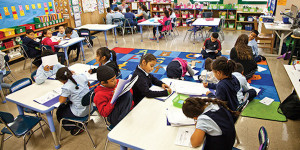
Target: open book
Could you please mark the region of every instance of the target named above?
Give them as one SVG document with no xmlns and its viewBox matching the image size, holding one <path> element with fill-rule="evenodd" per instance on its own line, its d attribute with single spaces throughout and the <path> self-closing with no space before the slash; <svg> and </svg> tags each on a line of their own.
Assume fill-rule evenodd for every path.
<svg viewBox="0 0 300 150">
<path fill-rule="evenodd" d="M 61 95 L 62 91 L 61 87 L 59 87 L 57 88 L 52 91 L 51 91 L 44 95 L 40 97 L 35 99 L 34 101 L 45 106 L 49 107 L 53 106 L 57 107 L 57 102 L 59 105 L 59 96 Z"/>
<path fill-rule="evenodd" d="M 112 96 L 111 104 L 114 104 L 118 98 L 119 97 L 121 96 L 130 90 L 138 79 L 138 76 L 136 76 L 132 81 L 131 79 L 132 75 L 130 75 L 127 80 L 119 79 L 119 81 L 114 93 L 113 98 Z"/>
</svg>

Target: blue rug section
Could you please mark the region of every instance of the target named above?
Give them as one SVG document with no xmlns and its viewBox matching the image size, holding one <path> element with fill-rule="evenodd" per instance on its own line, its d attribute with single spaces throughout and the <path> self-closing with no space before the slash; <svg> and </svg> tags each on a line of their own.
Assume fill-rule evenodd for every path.
<svg viewBox="0 0 300 150">
<path fill-rule="evenodd" d="M 204 68 L 204 63 L 205 59 L 203 59 L 200 53 L 182 52 L 154 50 L 142 49 L 134 49 L 127 54 L 121 53 L 117 53 L 117 62 L 122 73 L 121 78 L 126 79 L 129 75 L 133 73 L 139 63 L 140 59 L 143 54 L 150 53 L 154 54 L 158 60 L 156 65 L 153 70 L 152 74 L 159 79 L 167 78 L 166 71 L 165 69 L 172 60 L 177 57 L 181 58 L 187 61 L 191 65 L 192 63 L 195 67 L 195 70 L 200 71 L 195 75 L 199 75 Z M 273 99 L 278 102 L 280 102 L 269 68 L 267 64 L 260 64 L 258 65 L 268 70 L 261 72 L 255 72 L 256 78 L 251 79 L 250 85 L 257 88 L 261 88 L 261 91 L 255 99 L 259 99 L 260 100 L 264 98 L 264 97 L 268 97 Z M 193 79 L 193 77 L 185 76 L 185 80 L 194 82 L 198 82 Z M 96 61 L 92 60 L 92 61 L 88 62 L 89 65 L 94 65 Z M 228 54 L 222 56 L 229 58 Z M 119 52 L 123 48 L 118 48 Z"/>
</svg>

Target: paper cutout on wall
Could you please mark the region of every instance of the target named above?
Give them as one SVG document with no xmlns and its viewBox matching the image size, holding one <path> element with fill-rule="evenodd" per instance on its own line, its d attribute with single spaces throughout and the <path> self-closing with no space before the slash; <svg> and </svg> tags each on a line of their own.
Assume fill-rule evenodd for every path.
<svg viewBox="0 0 300 150">
<path fill-rule="evenodd" d="M 44 4 L 44 7 L 48 7 L 46 1 Z"/>
<path fill-rule="evenodd" d="M 86 0 L 82 1 L 82 7 L 84 12 L 92 12 L 97 10 L 97 1 L 95 0 Z"/>
<path fill-rule="evenodd" d="M 25 16 L 24 9 L 23 11 L 22 5 L 17 6 L 19 7 L 20 15 L 21 16 Z"/>
<path fill-rule="evenodd" d="M 9 7 L 4 7 L 5 16 L 9 16 L 10 14 L 8 8 Z"/>
<path fill-rule="evenodd" d="M 281 5 L 286 6 L 287 0 L 278 0 L 277 5 Z"/>
<path fill-rule="evenodd" d="M 0 12 L 0 19 L 2 19 L 2 16 Z"/>
<path fill-rule="evenodd" d="M 41 4 L 39 2 L 37 5 L 38 9 L 42 8 L 41 7 Z"/>
<path fill-rule="evenodd" d="M 13 14 L 14 21 L 15 20 L 19 19 L 18 18 L 18 15 L 17 14 Z"/>
<path fill-rule="evenodd" d="M 25 5 L 25 9 L 28 10 L 29 10 L 29 5 Z"/>
<path fill-rule="evenodd" d="M 79 1 L 78 3 L 78 0 L 72 0 L 72 5 L 78 5 Z"/>
<path fill-rule="evenodd" d="M 53 7 L 52 2 L 48 2 L 49 7 L 50 11 L 53 11 Z"/>
<path fill-rule="evenodd" d="M 32 6 L 32 9 L 36 9 L 36 8 L 35 4 L 30 5 Z"/>
<path fill-rule="evenodd" d="M 110 7 L 110 3 L 109 0 L 104 0 L 104 7 L 106 8 Z"/>
<path fill-rule="evenodd" d="M 15 6 L 11 6 L 12 12 L 15 12 L 16 10 Z"/>
<path fill-rule="evenodd" d="M 98 6 L 99 14 L 103 14 L 104 12 L 104 4 L 102 0 L 98 0 Z"/>
<path fill-rule="evenodd" d="M 45 10 L 45 14 L 48 15 L 49 14 L 48 7 L 45 7 L 44 10 Z"/>
</svg>

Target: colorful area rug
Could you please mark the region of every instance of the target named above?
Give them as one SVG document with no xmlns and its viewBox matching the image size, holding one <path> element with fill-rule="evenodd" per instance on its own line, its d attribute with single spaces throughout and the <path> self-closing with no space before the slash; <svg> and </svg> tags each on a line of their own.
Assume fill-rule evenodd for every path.
<svg viewBox="0 0 300 150">
<path fill-rule="evenodd" d="M 139 63 L 140 59 L 143 54 L 150 53 L 154 54 L 157 58 L 158 62 L 153 71 L 152 74 L 159 79 L 167 78 L 166 71 L 167 66 L 174 58 L 178 57 L 183 59 L 187 61 L 190 65 L 195 66 L 195 70 L 200 71 L 195 75 L 199 75 L 204 68 L 204 60 L 200 53 L 183 52 L 154 50 L 143 49 L 123 48 L 117 47 L 113 49 L 117 54 L 117 61 L 122 74 L 121 78 L 124 79 L 128 77 L 136 68 Z M 275 105 L 278 106 L 280 102 L 269 68 L 267 62 L 263 62 L 258 65 L 266 69 L 266 71 L 258 72 L 248 81 L 251 86 L 262 89 L 256 98 L 257 101 L 250 102 L 242 114 L 244 116 L 257 118 L 271 120 L 282 121 L 286 121 L 286 118 L 283 116 L 278 117 L 277 108 Z M 269 97 L 275 100 L 270 107 L 257 102 L 265 97 Z M 187 77 L 186 75 L 185 80 L 196 82 L 192 77 Z M 87 63 L 94 66 L 97 60 L 93 60 Z M 224 56 L 228 58 L 230 56 L 226 55 Z M 268 111 L 268 113 L 265 112 Z"/>
</svg>

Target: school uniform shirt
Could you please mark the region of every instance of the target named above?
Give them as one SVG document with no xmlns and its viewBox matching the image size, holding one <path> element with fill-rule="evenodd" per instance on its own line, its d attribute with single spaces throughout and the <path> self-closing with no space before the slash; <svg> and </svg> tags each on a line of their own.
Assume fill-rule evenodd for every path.
<svg viewBox="0 0 300 150">
<path fill-rule="evenodd" d="M 82 106 L 82 99 L 89 91 L 88 80 L 86 76 L 82 74 L 78 74 L 80 75 L 72 75 L 73 79 L 77 82 L 79 89 L 74 88 L 77 86 L 69 79 L 62 87 L 62 92 L 61 96 L 64 97 L 68 97 L 69 99 L 72 103 L 70 106 L 70 109 L 73 114 L 78 117 L 85 117 L 89 112 L 89 107 L 87 106 Z M 91 108 L 92 110 L 92 107 Z"/>
<path fill-rule="evenodd" d="M 117 19 L 116 18 L 120 19 L 124 19 L 124 15 L 123 14 L 119 12 L 115 12 L 113 15 L 113 19 Z M 118 24 L 121 25 L 123 22 L 122 21 Z"/>
<path fill-rule="evenodd" d="M 160 20 L 157 21 L 163 25 L 163 27 L 161 31 L 162 32 L 167 30 L 168 28 L 169 27 L 165 26 L 165 22 L 172 19 L 165 17 L 164 17 L 162 21 Z M 172 26 L 169 26 L 170 30 L 172 30 Z"/>
<path fill-rule="evenodd" d="M 248 47 L 249 45 L 252 49 L 253 55 L 254 57 L 258 56 L 258 47 L 257 43 L 255 39 L 252 40 L 248 42 Z"/>
<path fill-rule="evenodd" d="M 246 79 L 241 73 L 237 72 L 233 72 L 232 75 L 234 75 L 238 80 L 240 84 L 240 89 L 237 93 L 237 97 L 240 105 L 243 101 L 242 101 L 244 97 L 243 91 L 244 92 L 249 90 L 249 88 L 247 84 L 248 83 Z"/>
<path fill-rule="evenodd" d="M 214 42 L 212 42 L 210 38 L 207 38 L 204 43 L 205 48 L 209 50 L 218 50 L 220 52 L 222 48 L 221 45 L 220 41 L 218 39 Z"/>
<path fill-rule="evenodd" d="M 254 71 L 257 69 L 257 64 L 255 60 L 253 58 L 253 54 L 251 53 L 250 52 L 251 56 L 252 59 L 248 60 L 243 60 L 239 58 L 238 57 L 237 52 L 235 48 L 235 47 L 231 49 L 230 54 L 230 59 L 234 60 L 237 63 L 241 63 L 243 65 L 244 69 L 244 74 L 245 76 Z M 249 51 L 251 51 L 251 49 L 249 46 Z"/>
<path fill-rule="evenodd" d="M 210 83 L 208 84 L 208 88 L 212 89 L 216 89 L 216 95 L 209 93 L 208 97 L 216 98 L 223 101 L 227 101 L 227 106 L 232 110 L 236 110 L 239 104 L 237 97 L 237 93 L 240 89 L 240 84 L 236 77 L 234 76 L 230 77 L 232 78 L 226 78 L 222 80 L 221 80 L 216 84 Z"/>
<path fill-rule="evenodd" d="M 64 67 L 65 66 L 59 63 L 53 66 L 53 70 L 47 71 L 44 70 L 44 66 L 42 65 L 39 66 L 37 70 L 35 78 L 35 82 L 38 84 L 41 84 L 45 82 L 45 80 L 53 75 L 55 75 L 60 68 Z"/>
<path fill-rule="evenodd" d="M 123 13 L 126 13 L 126 8 L 128 8 L 128 5 L 126 3 L 125 6 L 121 5 L 118 6 L 119 10 Z"/>
<path fill-rule="evenodd" d="M 174 20 L 175 17 L 176 19 L 176 16 L 174 12 L 172 12 L 171 16 L 170 14 L 171 22 L 171 23 L 175 23 Z"/>
<path fill-rule="evenodd" d="M 216 104 L 210 104 L 205 108 L 203 113 L 197 118 L 196 128 L 201 130 L 205 132 L 206 137 L 203 148 L 205 150 L 231 150 L 233 146 L 235 139 L 235 129 L 234 122 L 232 116 L 229 111 L 222 107 L 220 107 Z"/>
<path fill-rule="evenodd" d="M 114 13 L 107 13 L 106 18 L 106 24 L 112 24 L 113 14 Z"/>
<path fill-rule="evenodd" d="M 149 88 L 153 85 L 151 84 L 161 87 L 163 83 L 163 82 L 159 80 L 151 74 L 146 73 L 143 69 L 141 69 L 139 65 L 138 65 L 132 76 L 132 80 L 133 79 L 137 76 L 138 76 L 138 79 L 134 85 L 132 89 L 133 91 L 133 96 L 134 104 L 137 105 L 144 97 L 151 98 L 164 96 L 168 96 L 168 92 L 167 90 L 161 91 L 151 91 Z"/>
<path fill-rule="evenodd" d="M 116 76 L 117 76 L 121 73 L 120 72 L 119 68 L 116 62 L 114 61 L 109 60 L 104 64 L 102 64 L 110 67 L 114 70 Z M 92 73 L 96 73 L 97 71 L 96 67 L 95 69 L 92 69 Z"/>
<path fill-rule="evenodd" d="M 26 52 L 29 58 L 34 58 L 40 55 L 41 55 L 41 50 L 38 50 L 41 45 L 39 42 L 37 42 L 30 38 L 26 36 L 27 37 L 24 37 L 22 41 L 23 41 L 23 44 L 27 46 L 28 50 Z"/>
<path fill-rule="evenodd" d="M 58 45 L 60 43 L 56 42 L 52 42 L 52 41 L 49 37 L 45 37 L 42 41 L 41 43 L 42 45 L 46 45 L 50 46 L 53 52 L 55 52 L 55 48 L 54 45 Z"/>
<path fill-rule="evenodd" d="M 124 14 L 125 19 L 128 19 L 130 24 L 130 25 L 134 25 L 133 24 L 135 18 L 135 15 L 133 13 L 129 12 Z"/>
<path fill-rule="evenodd" d="M 77 31 L 73 30 L 72 33 L 73 34 L 69 37 L 74 38 L 80 37 L 79 36 L 78 34 Z M 62 35 L 59 31 L 57 34 L 57 37 L 65 37 L 66 36 L 65 31 Z"/>
<path fill-rule="evenodd" d="M 203 81 L 207 81 L 209 83 L 218 83 L 218 79 L 216 79 L 212 71 L 205 70 L 204 69 L 201 73 L 199 78 Z"/>
</svg>

